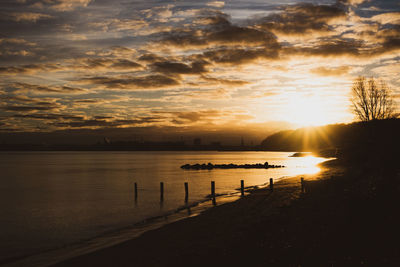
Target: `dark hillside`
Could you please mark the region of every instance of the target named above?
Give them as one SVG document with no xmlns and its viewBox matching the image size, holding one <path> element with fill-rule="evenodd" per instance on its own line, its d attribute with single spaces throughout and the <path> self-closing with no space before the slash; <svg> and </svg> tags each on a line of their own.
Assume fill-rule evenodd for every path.
<svg viewBox="0 0 400 267">
<path fill-rule="evenodd" d="M 388 120 L 379 120 L 367 122 L 360 122 L 348 124 L 337 124 L 318 127 L 310 127 L 293 130 L 282 131 L 272 135 L 263 140 L 260 147 L 265 150 L 292 151 L 330 151 L 338 155 L 355 156 L 364 156 L 372 154 L 379 155 L 386 154 L 394 156 L 400 148 L 400 119 L 392 119 Z"/>
</svg>

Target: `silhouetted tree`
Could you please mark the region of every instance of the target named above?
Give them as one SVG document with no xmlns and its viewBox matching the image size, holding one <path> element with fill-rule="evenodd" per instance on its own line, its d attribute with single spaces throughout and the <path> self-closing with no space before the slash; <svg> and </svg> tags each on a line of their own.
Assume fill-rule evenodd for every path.
<svg viewBox="0 0 400 267">
<path fill-rule="evenodd" d="M 385 119 L 397 117 L 397 115 L 395 112 L 395 104 L 393 98 L 387 85 L 384 81 L 380 80 L 378 82 L 371 78 L 368 80 L 364 77 L 357 78 L 352 87 L 352 96 L 351 101 L 353 105 L 353 111 L 358 118 L 362 121 L 367 121 L 379 119 Z"/>
</svg>

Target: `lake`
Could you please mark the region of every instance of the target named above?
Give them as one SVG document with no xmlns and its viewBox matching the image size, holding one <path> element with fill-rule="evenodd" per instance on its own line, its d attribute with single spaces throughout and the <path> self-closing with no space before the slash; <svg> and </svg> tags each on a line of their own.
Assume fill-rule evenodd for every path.
<svg viewBox="0 0 400 267">
<path fill-rule="evenodd" d="M 217 195 L 236 192 L 241 180 L 245 180 L 245 186 L 261 185 L 268 182 L 269 178 L 280 179 L 294 175 L 314 173 L 320 171 L 315 165 L 327 159 L 314 157 L 289 157 L 292 153 L 282 152 L 138 152 L 0 152 L 1 179 L 0 186 L 0 222 L 2 231 L 0 233 L 0 260 L 34 254 L 92 238 L 108 232 L 128 227 L 145 219 L 160 215 L 185 205 L 184 182 L 189 182 L 189 204 L 203 201 L 210 193 L 210 182 L 215 181 Z M 224 169 L 202 170 L 184 170 L 179 167 L 185 163 L 242 164 L 265 163 L 287 166 L 286 168 L 268 169 Z M 160 182 L 164 182 L 164 201 L 160 205 Z M 138 183 L 138 197 L 136 202 L 134 196 L 134 182 Z"/>
</svg>

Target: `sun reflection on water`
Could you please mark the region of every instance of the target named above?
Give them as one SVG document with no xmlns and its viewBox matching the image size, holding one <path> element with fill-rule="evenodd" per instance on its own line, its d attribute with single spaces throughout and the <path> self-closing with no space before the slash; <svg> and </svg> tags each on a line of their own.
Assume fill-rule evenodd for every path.
<svg viewBox="0 0 400 267">
<path fill-rule="evenodd" d="M 315 174 L 321 171 L 321 168 L 317 165 L 319 164 L 326 161 L 330 160 L 332 158 L 325 158 L 308 155 L 309 156 L 299 157 L 295 159 L 297 160 L 293 161 L 294 166 L 293 164 L 290 169 L 292 173 L 288 174 L 292 176 L 303 174 Z"/>
</svg>

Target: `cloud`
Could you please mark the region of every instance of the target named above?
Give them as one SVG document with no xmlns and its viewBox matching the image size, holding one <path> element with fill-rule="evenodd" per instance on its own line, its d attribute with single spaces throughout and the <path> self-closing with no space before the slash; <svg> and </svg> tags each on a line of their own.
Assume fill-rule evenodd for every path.
<svg viewBox="0 0 400 267">
<path fill-rule="evenodd" d="M 205 123 L 210 123 L 214 120 L 218 120 L 225 116 L 231 116 L 233 112 L 227 111 L 216 110 L 208 109 L 210 110 L 188 111 L 175 111 L 169 112 L 165 111 L 157 112 L 153 112 L 156 114 L 160 114 L 169 117 L 171 122 L 174 124 L 182 125 L 182 124 Z"/>
<path fill-rule="evenodd" d="M 146 53 L 142 55 L 137 59 L 140 61 L 142 61 L 150 63 L 166 61 L 168 60 L 164 57 L 157 55 L 153 53 Z"/>
<path fill-rule="evenodd" d="M 161 42 L 165 45 L 172 45 L 178 47 L 184 47 L 188 48 L 195 47 L 226 46 L 231 45 L 262 46 L 273 46 L 277 45 L 277 39 L 275 35 L 270 32 L 263 29 L 256 29 L 251 27 L 239 26 L 234 25 L 228 20 L 228 16 L 220 12 L 212 12 L 212 14 L 207 13 L 203 16 L 198 17 L 196 21 L 201 23 L 203 25 L 207 23 L 208 27 L 202 28 L 177 29 L 169 33 L 165 33 Z"/>
<path fill-rule="evenodd" d="M 67 11 L 72 11 L 80 7 L 85 7 L 93 0 L 40 0 L 42 1 L 37 1 L 33 6 L 33 7 L 38 8 L 43 8 L 47 7 L 56 11 L 64 12 Z"/>
<path fill-rule="evenodd" d="M 35 42 L 31 42 L 21 38 L 0 38 L 0 56 L 5 62 L 6 60 L 11 58 L 15 63 L 15 59 L 19 57 L 30 57 L 35 55 L 34 51 L 39 48 L 37 48 L 37 44 Z"/>
<path fill-rule="evenodd" d="M 155 75 L 139 76 L 135 76 L 131 77 L 127 76 L 121 77 L 94 77 L 82 79 L 81 82 L 103 86 L 109 89 L 125 89 L 129 90 L 140 89 L 157 89 L 180 85 L 180 81 L 174 78 L 163 75 L 153 74 Z"/>
<path fill-rule="evenodd" d="M 31 42 L 24 39 L 18 38 L 0 38 L 0 44 L 20 45 L 33 46 L 37 45 L 36 44 L 35 42 Z"/>
<path fill-rule="evenodd" d="M 294 35 L 303 35 L 312 31 L 325 32 L 332 30 L 329 22 L 335 19 L 346 17 L 346 12 L 338 6 L 332 5 L 318 5 L 302 3 L 302 4 L 291 5 L 285 6 L 281 12 L 269 15 L 260 20 L 257 24 L 258 27 L 281 34 Z"/>
<path fill-rule="evenodd" d="M 343 3 L 341 4 L 356 6 L 368 1 L 369 0 L 336 0 L 339 2 L 337 3 Z"/>
<path fill-rule="evenodd" d="M 31 92 L 52 93 L 66 94 L 77 93 L 81 93 L 86 91 L 85 89 L 67 86 L 62 86 L 58 85 L 56 86 L 42 85 L 38 85 L 23 83 L 15 83 L 9 86 L 9 87 L 13 89 L 15 89 L 19 92 Z"/>
<path fill-rule="evenodd" d="M 128 70 L 135 69 L 139 69 L 143 67 L 139 64 L 135 62 L 125 59 L 121 59 L 115 62 L 111 65 L 111 68 L 120 69 L 124 69 Z"/>
<path fill-rule="evenodd" d="M 83 120 L 84 118 L 84 116 L 78 115 L 64 114 L 46 113 L 37 113 L 35 114 L 19 114 L 13 115 L 13 117 L 18 118 L 32 119 L 43 120 Z"/>
<path fill-rule="evenodd" d="M 26 112 L 39 111 L 48 111 L 53 110 L 58 108 L 59 107 L 55 105 L 51 106 L 24 106 L 10 105 L 6 105 L 4 106 L 0 106 L 0 109 L 2 109 L 6 111 Z"/>
<path fill-rule="evenodd" d="M 99 58 L 91 58 L 85 59 L 85 58 L 77 61 L 77 65 L 71 67 L 74 68 L 81 68 L 90 70 L 93 69 L 93 70 L 100 69 L 106 69 L 110 71 L 114 69 L 121 70 L 129 70 L 138 69 L 142 68 L 142 65 L 127 59 L 121 59 Z"/>
<path fill-rule="evenodd" d="M 124 31 L 133 31 L 135 32 L 139 30 L 149 26 L 149 23 L 142 19 L 122 19 L 115 18 L 111 19 L 103 20 L 97 22 L 93 22 L 89 23 L 89 27 L 100 29 L 105 32 Z"/>
<path fill-rule="evenodd" d="M 335 94 L 345 102 L 344 89 L 333 91 L 348 82 L 354 74 L 375 73 L 373 67 L 381 65 L 383 60 L 396 57 L 400 48 L 399 11 L 398 2 L 378 1 L 273 1 L 188 1 L 107 1 L 27 0 L 23 3 L 9 0 L 4 0 L 0 5 L 0 9 L 10 14 L 20 14 L 0 19 L 2 31 L 0 38 L 0 74 L 4 87 L 0 92 L 2 112 L 17 120 L 2 128 L 24 128 L 26 124 L 43 127 L 47 119 L 53 123 L 75 123 L 70 125 L 50 125 L 49 128 L 79 128 L 124 127 L 145 121 L 142 116 L 162 115 L 159 121 L 149 122 L 153 125 L 173 125 L 181 127 L 204 124 L 210 127 L 223 121 L 239 119 L 247 120 L 254 116 L 255 121 L 269 120 L 284 113 L 279 111 L 287 92 L 302 91 L 310 92 L 329 87 L 329 94 Z M 238 108 L 247 109 L 241 113 L 223 113 L 223 109 Z M 222 114 L 214 116 L 205 114 L 204 109 L 221 110 Z M 327 76 L 317 84 L 308 78 L 312 75 Z M 44 15 L 22 17 L 22 13 Z M 393 78 L 389 83 L 397 85 L 399 79 Z M 70 113 L 81 118 L 65 118 Z M 257 114 L 264 106 L 268 112 Z M 36 96 L 48 96 L 44 98 L 31 100 Z M 156 114 L 154 110 L 170 113 Z M 56 109 L 42 110 L 34 108 L 51 108 Z M 47 106 L 37 102 L 49 102 Z"/>
<path fill-rule="evenodd" d="M 253 29 L 251 28 L 229 25 L 225 27 L 216 27 L 215 29 L 203 30 L 195 30 L 191 31 L 183 30 L 168 34 L 161 42 L 167 45 L 172 45 L 178 47 L 184 47 L 188 48 L 197 46 L 201 47 L 205 47 L 219 45 L 246 45 L 250 46 L 265 45 L 277 45 L 276 37 L 272 33 L 261 30 Z"/>
<path fill-rule="evenodd" d="M 105 101 L 101 99 L 77 99 L 79 100 L 74 100 L 74 103 L 91 104 L 97 104 L 104 103 Z"/>
<path fill-rule="evenodd" d="M 165 6 L 159 6 L 153 7 L 150 9 L 143 10 L 142 13 L 145 14 L 146 18 L 153 18 L 154 20 L 154 17 L 166 18 L 170 18 L 173 14 L 172 10 L 171 9 L 175 6 L 171 4 L 169 4 Z"/>
<path fill-rule="evenodd" d="M 342 76 L 348 74 L 350 67 L 348 66 L 343 66 L 341 67 L 333 68 L 321 67 L 315 68 L 310 70 L 310 72 L 321 76 Z"/>
<path fill-rule="evenodd" d="M 311 46 L 303 47 L 294 47 L 286 48 L 284 53 L 304 55 L 313 56 L 320 56 L 324 57 L 335 56 L 342 56 L 346 55 L 355 56 L 362 56 L 370 55 L 371 51 L 364 50 L 364 45 L 362 41 L 354 39 L 343 39 L 333 37 L 335 38 L 324 38 L 320 39 L 315 43 Z"/>
<path fill-rule="evenodd" d="M 0 109 L 5 111 L 14 112 L 23 112 L 28 113 L 40 111 L 53 111 L 61 109 L 63 105 L 57 102 L 56 103 L 57 99 L 51 98 L 37 98 L 20 95 L 0 95 L 0 99 L 4 101 L 0 104 Z"/>
<path fill-rule="evenodd" d="M 54 18 L 53 17 L 53 16 L 45 14 L 40 13 L 26 12 L 14 12 L 12 13 L 6 14 L 6 17 L 8 17 L 13 20 L 17 22 L 35 22 L 39 20 L 48 19 Z"/>
<path fill-rule="evenodd" d="M 110 117 L 98 116 L 96 118 L 92 119 L 74 121 L 60 122 L 56 122 L 51 124 L 54 126 L 66 128 L 97 128 L 120 127 L 125 127 L 139 125 L 148 124 L 158 122 L 160 122 L 163 118 L 159 116 L 152 117 L 152 116 L 143 117 L 139 117 L 135 119 L 118 119 L 112 118 L 110 121 Z"/>
<path fill-rule="evenodd" d="M 0 67 L 0 75 L 3 74 L 28 74 L 42 71 L 45 72 L 58 70 L 61 68 L 59 64 L 54 64 L 48 63 L 50 64 L 29 64 L 17 66 L 12 66 Z"/>
<path fill-rule="evenodd" d="M 189 65 L 184 63 L 164 61 L 165 62 L 156 62 L 152 64 L 151 65 L 152 71 L 157 72 L 165 74 L 199 74 L 207 72 L 207 71 L 204 66 L 208 64 L 209 63 L 203 62 L 194 62 Z"/>
<path fill-rule="evenodd" d="M 238 65 L 251 63 L 257 60 L 262 59 L 278 59 L 279 55 L 280 47 L 277 45 L 270 48 L 249 48 L 235 47 L 216 49 L 205 52 L 201 55 L 204 59 L 209 60 L 216 63 L 232 65 Z"/>
<path fill-rule="evenodd" d="M 220 78 L 213 77 L 202 75 L 201 78 L 202 79 L 210 83 L 217 84 L 232 86 L 241 86 L 245 85 L 249 83 L 248 81 L 240 80 L 236 80 Z"/>
<path fill-rule="evenodd" d="M 375 21 L 380 23 L 381 24 L 400 24 L 400 12 L 386 12 L 388 13 L 384 13 L 376 15 L 370 18 L 371 21 Z"/>
<path fill-rule="evenodd" d="M 225 3 L 226 2 L 220 1 L 214 1 L 212 2 L 208 2 L 206 5 L 208 6 L 220 8 L 224 7 Z"/>
<path fill-rule="evenodd" d="M 168 96 L 163 98 L 167 101 L 172 101 L 187 102 L 191 100 L 189 99 L 203 99 L 207 100 L 214 99 L 227 99 L 231 98 L 228 90 L 224 88 L 218 88 L 216 89 L 193 89 L 187 90 L 171 91 L 167 93 Z"/>
</svg>

